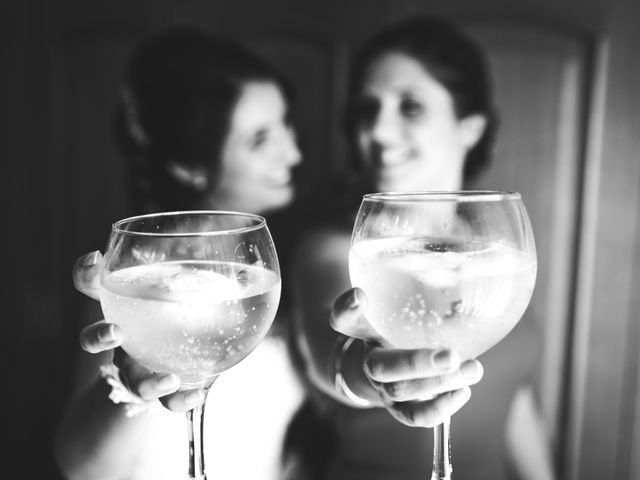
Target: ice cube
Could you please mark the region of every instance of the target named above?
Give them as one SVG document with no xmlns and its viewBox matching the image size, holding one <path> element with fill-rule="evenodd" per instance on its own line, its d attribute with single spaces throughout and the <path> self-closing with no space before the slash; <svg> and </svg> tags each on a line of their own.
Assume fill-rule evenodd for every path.
<svg viewBox="0 0 640 480">
<path fill-rule="evenodd" d="M 413 256 L 411 269 L 414 273 L 413 278 L 431 288 L 446 289 L 456 287 L 460 281 L 459 274 L 460 267 L 464 260 L 463 256 L 452 252 L 444 253 L 429 253 Z"/>
<path fill-rule="evenodd" d="M 441 268 L 436 268 L 428 269 L 424 271 L 415 273 L 413 278 L 431 288 L 440 289 L 451 289 L 456 287 L 459 283 L 459 275 L 449 269 L 439 267 Z"/>
<path fill-rule="evenodd" d="M 166 285 L 169 295 L 176 300 L 193 298 L 198 296 L 217 300 L 227 300 L 238 299 L 243 291 L 243 287 L 235 281 L 224 275 L 210 271 L 201 270 L 183 271 L 166 280 Z"/>
</svg>

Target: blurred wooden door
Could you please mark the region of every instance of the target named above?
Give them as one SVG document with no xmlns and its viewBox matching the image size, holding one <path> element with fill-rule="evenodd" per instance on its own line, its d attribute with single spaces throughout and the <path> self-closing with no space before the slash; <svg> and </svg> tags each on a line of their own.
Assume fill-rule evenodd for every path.
<svg viewBox="0 0 640 480">
<path fill-rule="evenodd" d="M 22 235 L 8 237 L 10 256 L 8 263 L 16 294 L 8 299 L 10 317 L 19 319 L 13 333 L 19 340 L 4 353 L 18 359 L 24 350 L 40 352 L 24 362 L 25 371 L 41 371 L 37 387 L 19 372 L 11 381 L 30 398 L 43 391 L 52 400 L 46 405 L 30 400 L 12 402 L 12 408 L 30 412 L 15 430 L 24 442 L 41 432 L 37 448 L 46 450 L 55 418 L 68 390 L 78 328 L 78 294 L 73 291 L 68 273 L 74 258 L 86 250 L 103 248 L 109 221 L 131 212 L 123 196 L 123 166 L 110 138 L 110 114 L 118 91 L 123 62 L 133 45 L 152 31 L 182 22 L 241 39 L 276 63 L 291 76 L 298 91 L 297 115 L 306 159 L 300 174 L 305 189 L 327 190 L 346 161 L 339 121 L 349 54 L 360 40 L 383 25 L 420 13 L 445 15 L 458 21 L 486 48 L 494 71 L 501 124 L 494 166 L 477 186 L 521 191 L 535 227 L 540 259 L 540 270 L 535 295 L 525 321 L 541 326 L 545 341 L 538 384 L 549 444 L 556 456 L 559 479 L 639 478 L 640 470 L 637 454 L 640 444 L 637 398 L 640 300 L 633 287 L 640 279 L 639 170 L 637 158 L 640 116 L 638 51 L 640 40 L 635 20 L 640 17 L 638 2 L 621 0 L 524 1 L 486 0 L 437 2 L 413 0 L 353 0 L 349 1 L 243 0 L 225 2 L 153 0 L 104 2 L 90 6 L 80 0 L 16 2 L 5 2 L 1 21 L 8 39 L 0 53 L 10 68 L 0 79 L 4 101 L 1 158 L 14 175 L 3 176 L 3 203 L 7 207 L 8 223 Z M 487 459 L 488 471 L 500 468 Z"/>
</svg>

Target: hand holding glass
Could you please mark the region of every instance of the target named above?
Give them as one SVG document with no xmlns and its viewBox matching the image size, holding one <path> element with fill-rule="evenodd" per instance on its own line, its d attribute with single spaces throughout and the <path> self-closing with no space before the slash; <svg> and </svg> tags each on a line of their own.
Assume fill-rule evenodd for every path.
<svg viewBox="0 0 640 480">
<path fill-rule="evenodd" d="M 112 228 L 101 278 L 101 304 L 106 320 L 118 324 L 126 336 L 122 347 L 132 358 L 153 371 L 177 374 L 181 379 L 183 389 L 200 388 L 207 392 L 217 377 L 249 354 L 264 338 L 274 319 L 280 298 L 281 284 L 279 267 L 274 245 L 264 219 L 259 216 L 233 212 L 196 211 L 155 214 L 135 217 L 119 221 Z M 203 452 L 203 405 L 187 412 L 190 456 L 189 479 L 205 480 Z"/>
<path fill-rule="evenodd" d="M 499 342 L 514 328 L 528 306 L 534 287 L 537 265 L 534 238 L 526 210 L 519 193 L 481 191 L 449 192 L 383 193 L 364 195 L 353 229 L 349 261 L 349 267 L 352 286 L 362 288 L 370 299 L 366 314 L 368 321 L 391 346 L 402 349 L 449 349 L 455 351 L 464 359 L 475 358 Z M 449 420 L 434 428 L 434 465 L 432 480 L 451 479 Z"/>
</svg>

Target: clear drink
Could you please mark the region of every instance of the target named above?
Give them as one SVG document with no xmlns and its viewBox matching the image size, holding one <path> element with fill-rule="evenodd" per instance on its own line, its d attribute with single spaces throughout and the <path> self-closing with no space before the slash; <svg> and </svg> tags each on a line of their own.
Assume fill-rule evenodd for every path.
<svg viewBox="0 0 640 480">
<path fill-rule="evenodd" d="M 205 261 L 177 261 L 164 263 L 133 266 L 114 271 L 103 278 L 101 304 L 106 320 L 118 324 L 124 331 L 126 338 L 123 348 L 129 355 L 153 371 L 176 373 L 186 385 L 200 385 L 236 364 L 250 353 L 264 337 L 274 319 L 280 298 L 281 282 L 277 273 L 262 267 L 229 262 Z"/>
<path fill-rule="evenodd" d="M 533 291 L 536 274 L 536 258 L 499 243 L 464 242 L 453 239 L 443 241 L 422 237 L 408 237 L 364 240 L 354 244 L 350 250 L 349 266 L 352 285 L 362 288 L 369 296 L 369 305 L 366 312 L 367 318 L 380 335 L 396 348 L 452 348 L 464 358 L 474 358 L 489 349 L 507 335 L 519 321 L 527 306 Z"/>
</svg>

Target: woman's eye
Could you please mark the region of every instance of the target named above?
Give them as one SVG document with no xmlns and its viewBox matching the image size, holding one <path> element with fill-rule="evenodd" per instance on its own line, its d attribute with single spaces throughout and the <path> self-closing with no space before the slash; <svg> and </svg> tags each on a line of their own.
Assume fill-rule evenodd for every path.
<svg viewBox="0 0 640 480">
<path fill-rule="evenodd" d="M 265 130 L 260 130 L 249 138 L 248 143 L 250 149 L 255 150 L 260 148 L 266 144 L 268 137 L 268 132 Z"/>
<path fill-rule="evenodd" d="M 415 118 L 423 114 L 425 109 L 423 105 L 419 102 L 411 98 L 403 98 L 400 103 L 400 111 L 403 116 L 409 118 Z"/>
</svg>

